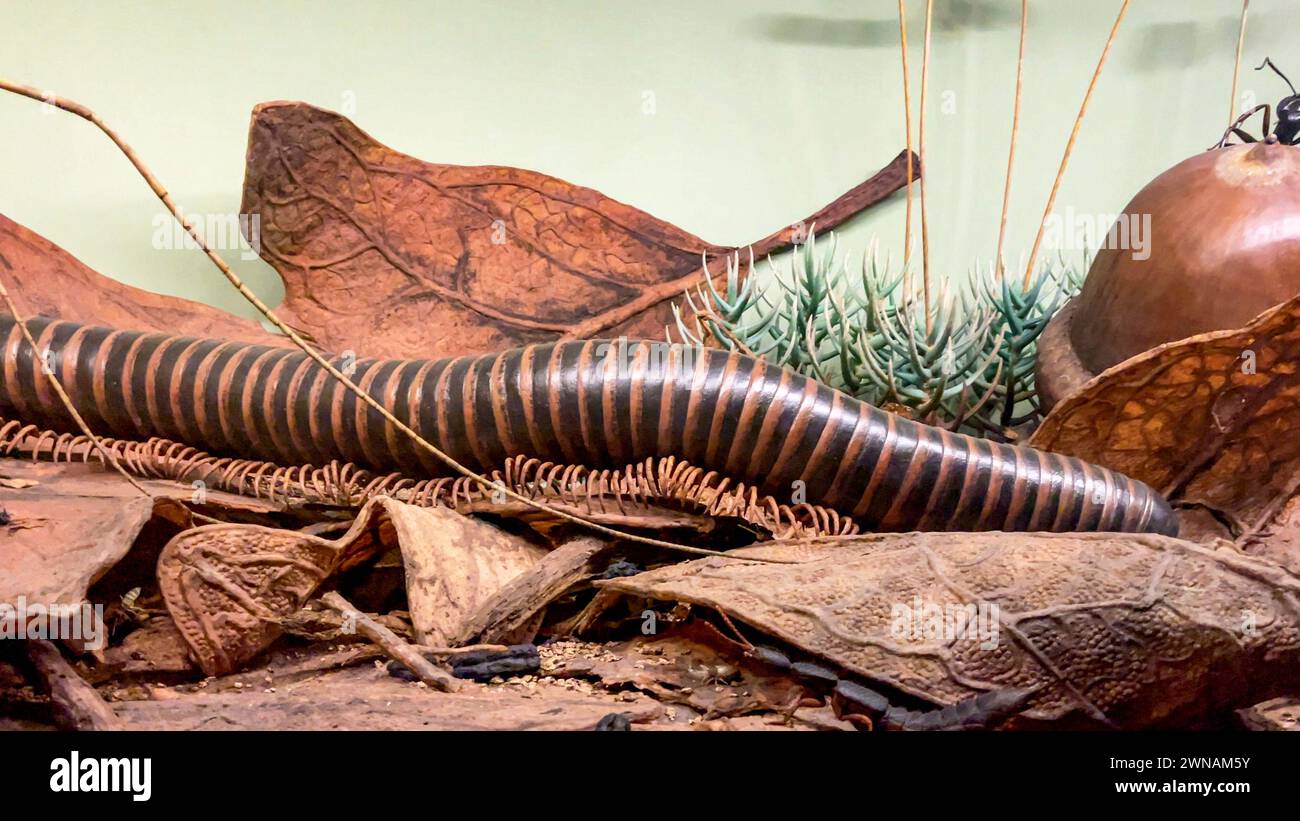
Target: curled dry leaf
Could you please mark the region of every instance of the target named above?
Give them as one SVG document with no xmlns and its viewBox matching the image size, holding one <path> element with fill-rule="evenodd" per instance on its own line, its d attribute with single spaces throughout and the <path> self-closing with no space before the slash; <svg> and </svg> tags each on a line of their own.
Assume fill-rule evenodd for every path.
<svg viewBox="0 0 1300 821">
<path fill-rule="evenodd" d="M 447 646 L 462 633 L 465 623 L 481 606 L 512 581 L 545 557 L 546 549 L 482 521 L 461 515 L 445 508 L 420 508 L 393 502 L 385 508 L 396 532 L 404 564 L 408 605 L 418 643 L 430 646 Z"/>
<path fill-rule="evenodd" d="M 235 340 L 270 345 L 284 345 L 286 340 L 262 329 L 260 325 L 209 306 L 176 297 L 162 295 L 131 287 L 96 272 L 50 241 L 0 214 L 0 278 L 11 293 L 19 310 L 26 316 L 41 315 L 102 326 Z"/>
<path fill-rule="evenodd" d="M 796 560 L 797 564 L 758 563 L 713 557 L 597 583 L 606 590 L 641 597 L 711 607 L 865 679 L 941 706 L 951 705 L 989 690 L 1026 689 L 1034 693 L 1025 711 L 1009 726 L 1195 726 L 1291 688 L 1300 670 L 1300 578 L 1277 565 L 1242 553 L 1154 535 L 1082 534 L 912 533 L 781 543 L 734 551 L 734 555 Z"/>
<path fill-rule="evenodd" d="M 1070 455 L 1117 470 L 1157 488 L 1178 506 L 1206 508 L 1230 526 L 1234 537 L 1248 536 L 1264 528 L 1300 487 L 1300 301 L 1299 297 L 1269 310 L 1241 329 L 1203 334 L 1161 346 L 1104 372 L 1055 407 L 1031 439 L 1031 446 Z"/>
<path fill-rule="evenodd" d="M 459 166 L 428 163 L 389 149 L 342 116 L 303 103 L 271 102 L 254 109 L 250 133 L 242 212 L 260 216 L 260 252 L 281 274 L 287 291 L 280 315 L 333 350 L 355 349 L 371 356 L 436 357 L 495 350 L 562 337 L 619 336 L 661 338 L 671 319 L 670 303 L 698 280 L 702 254 L 718 267 L 733 248 L 712 244 L 600 193 L 537 172 L 500 166 Z M 906 185 L 905 154 L 813 216 L 754 243 L 756 257 L 789 246 L 812 224 L 826 231 Z"/>
<path fill-rule="evenodd" d="M 412 616 L 417 632 L 433 641 L 458 632 L 460 621 L 503 584 L 541 556 L 542 551 L 520 538 L 442 508 L 420 508 L 382 497 L 369 500 L 347 532 L 335 541 L 305 533 L 244 524 L 224 524 L 195 528 L 176 535 L 164 548 L 158 562 L 158 583 L 169 612 L 205 674 L 222 675 L 238 669 L 278 637 L 287 623 L 335 570 L 396 544 L 406 559 Z"/>
<path fill-rule="evenodd" d="M 446 643 L 452 646 L 468 644 L 476 638 L 485 643 L 501 643 L 513 637 L 514 643 L 531 642 L 534 635 L 518 636 L 547 606 L 575 586 L 595 576 L 599 571 L 597 563 L 612 545 L 608 540 L 583 535 L 563 542 L 480 602 L 473 612 L 459 618 L 458 632 Z"/>
</svg>

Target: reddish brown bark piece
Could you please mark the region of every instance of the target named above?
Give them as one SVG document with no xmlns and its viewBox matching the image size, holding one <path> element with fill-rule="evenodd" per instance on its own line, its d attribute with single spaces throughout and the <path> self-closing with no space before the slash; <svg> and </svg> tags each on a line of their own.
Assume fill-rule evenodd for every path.
<svg viewBox="0 0 1300 821">
<path fill-rule="evenodd" d="M 7 522 L 0 526 L 0 603 L 16 604 L 20 598 L 39 605 L 77 605 L 86 599 L 90 587 L 131 550 L 142 530 L 152 518 L 161 517 L 178 524 L 186 518 L 185 510 L 166 496 L 166 488 L 150 481 L 149 487 L 159 498 L 149 499 L 116 474 L 92 471 L 85 466 L 26 462 L 0 458 L 0 476 L 16 481 L 12 487 L 0 487 L 0 507 L 8 516 Z M 193 490 L 175 487 L 172 494 L 187 499 Z"/>
<path fill-rule="evenodd" d="M 12 295 L 20 312 L 27 317 L 39 315 L 117 328 L 226 339 L 273 345 L 285 344 L 285 340 L 264 330 L 256 323 L 196 302 L 137 289 L 98 273 L 52 242 L 0 214 L 0 277 Z"/>
<path fill-rule="evenodd" d="M 498 166 L 455 166 L 429 163 L 398 153 L 373 139 L 344 117 L 303 103 L 271 102 L 255 108 L 251 125 L 242 212 L 260 216 L 261 254 L 282 274 L 287 292 L 280 314 L 332 350 L 354 349 L 372 356 L 431 357 L 489 351 L 562 337 L 619 336 L 660 338 L 671 319 L 670 303 L 699 277 L 702 253 L 718 266 L 732 247 L 714 245 L 601 193 L 532 171 Z M 906 185 L 905 154 L 888 166 L 817 213 L 754 243 L 756 257 L 782 249 L 815 222 L 817 230 L 828 230 Z"/>
<path fill-rule="evenodd" d="M 1159 489 L 1173 502 L 1208 510 L 1232 525 L 1233 536 L 1248 536 L 1264 529 L 1300 487 L 1300 297 L 1266 311 L 1242 329 L 1201 334 L 1134 357 L 1101 374 L 1054 408 L 1029 442 L 1035 447 L 1070 455 L 1117 470 Z"/>
<path fill-rule="evenodd" d="M 606 540 L 587 536 L 580 536 L 562 544 L 542 557 L 538 562 L 503 585 L 491 596 L 484 599 L 470 616 L 461 620 L 460 632 L 453 638 L 453 644 L 465 644 L 476 637 L 485 642 L 501 641 L 523 628 L 550 604 L 576 585 L 590 578 L 600 571 L 594 566 L 595 559 L 609 550 L 611 543 Z"/>
<path fill-rule="evenodd" d="M 49 641 L 37 639 L 26 641 L 29 659 L 41 677 L 65 729 L 78 730 L 119 730 L 123 728 L 121 721 L 94 688 L 84 680 L 62 655 L 59 649 Z"/>
</svg>

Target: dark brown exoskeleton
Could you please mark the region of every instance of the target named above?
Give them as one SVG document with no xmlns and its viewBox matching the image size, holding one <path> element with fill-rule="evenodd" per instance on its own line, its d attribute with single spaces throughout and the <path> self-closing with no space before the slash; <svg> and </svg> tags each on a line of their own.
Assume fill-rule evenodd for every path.
<svg viewBox="0 0 1300 821">
<path fill-rule="evenodd" d="M 1288 78 L 1266 57 L 1264 61 L 1256 70 L 1261 70 L 1266 66 L 1270 68 L 1287 83 L 1293 94 L 1282 99 L 1276 106 L 1277 126 L 1275 130 L 1270 131 L 1270 107 L 1267 103 L 1259 105 L 1241 115 L 1225 132 L 1222 138 L 1213 148 L 1221 148 L 1226 146 L 1230 137 L 1234 135 L 1248 143 L 1260 141 L 1241 128 L 1245 123 L 1258 112 L 1263 111 L 1263 133 L 1265 141 L 1275 141 L 1285 145 L 1300 145 L 1300 94 Z"/>
</svg>

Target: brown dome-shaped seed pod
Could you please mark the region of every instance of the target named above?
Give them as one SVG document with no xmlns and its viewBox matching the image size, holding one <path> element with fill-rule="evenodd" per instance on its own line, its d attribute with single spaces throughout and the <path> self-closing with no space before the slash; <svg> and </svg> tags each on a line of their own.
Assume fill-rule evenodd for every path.
<svg viewBox="0 0 1300 821">
<path fill-rule="evenodd" d="M 1038 389 L 1044 411 L 1104 370 L 1153 347 L 1201 333 L 1240 327 L 1265 310 L 1300 293 L 1300 148 L 1281 145 L 1273 141 L 1216 149 L 1185 160 L 1157 177 L 1137 194 L 1123 212 L 1130 226 L 1150 215 L 1148 245 L 1140 253 L 1130 248 L 1105 247 L 1096 257 L 1082 291 L 1052 320 L 1039 342 Z"/>
</svg>

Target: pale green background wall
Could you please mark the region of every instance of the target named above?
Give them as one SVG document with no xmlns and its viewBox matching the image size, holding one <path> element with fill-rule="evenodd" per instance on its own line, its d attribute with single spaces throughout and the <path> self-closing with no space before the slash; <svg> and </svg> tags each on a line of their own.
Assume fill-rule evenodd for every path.
<svg viewBox="0 0 1300 821">
<path fill-rule="evenodd" d="M 715 242 L 745 243 L 816 210 L 894 156 L 904 144 L 895 0 L 788 2 L 769 0 L 618 2 L 210 2 L 4 2 L 0 20 L 0 74 L 85 102 L 120 130 L 189 211 L 230 213 L 239 207 L 248 116 L 255 102 L 296 98 L 337 110 L 353 99 L 360 126 L 399 150 L 437 162 L 518 165 L 589 185 Z M 1112 213 L 1155 173 L 1214 142 L 1226 118 L 1240 0 L 1134 0 L 1060 195 L 1059 208 Z M 151 241 L 159 205 L 122 156 L 92 126 L 24 99 L 0 95 L 0 211 L 55 241 L 98 270 L 132 284 L 250 312 L 198 252 L 155 251 Z M 929 146 L 934 265 L 960 274 L 993 255 L 1009 127 L 1019 0 L 937 0 Z M 1119 0 L 1033 0 L 1022 135 L 1009 248 L 1015 255 L 1027 250 L 1077 107 L 1119 4 Z M 1247 49 L 1250 67 L 1267 55 L 1300 76 L 1300 5 L 1292 0 L 1254 0 Z M 842 233 L 842 244 L 860 250 L 877 233 L 885 247 L 901 248 L 903 207 L 901 197 L 858 220 Z M 239 261 L 236 269 L 272 300 L 280 297 L 275 274 L 260 261 Z M 1284 93 L 1282 81 L 1246 70 L 1241 90 L 1273 103 Z M 909 0 L 913 67 L 919 72 L 924 2 Z M 656 113 L 642 113 L 646 91 L 654 92 Z"/>
</svg>

